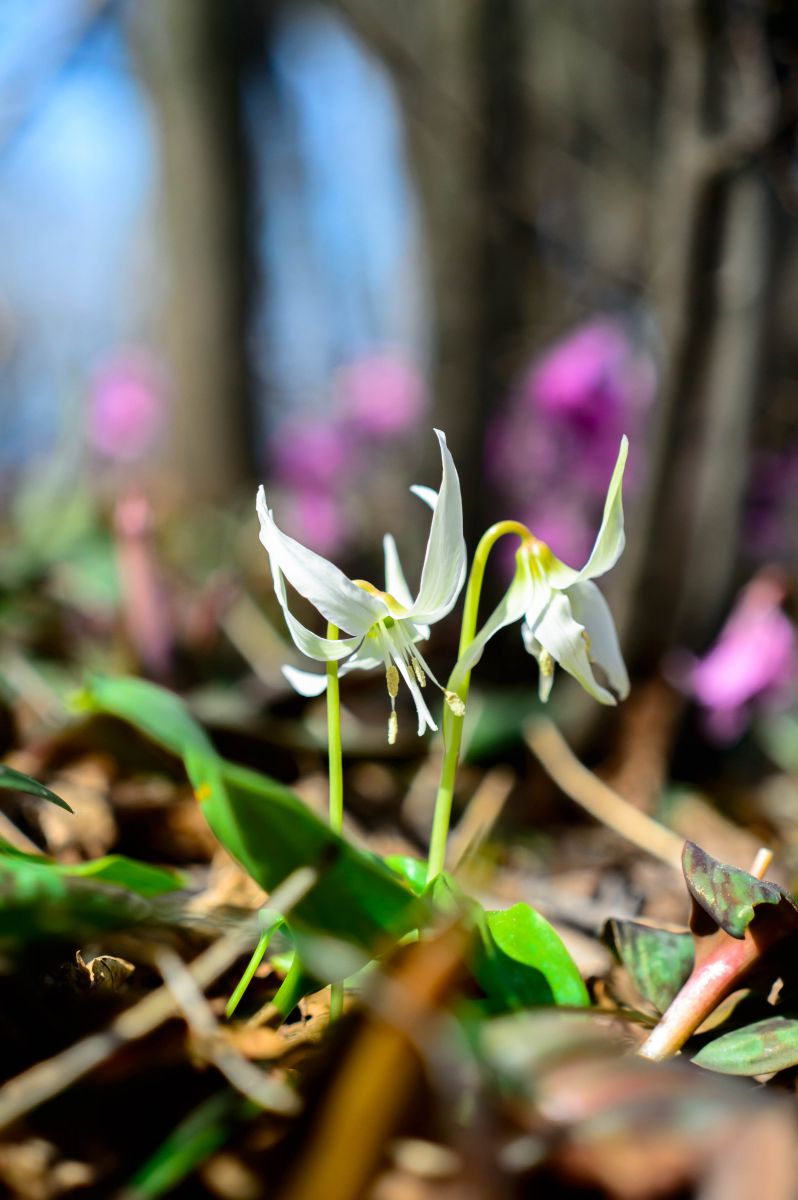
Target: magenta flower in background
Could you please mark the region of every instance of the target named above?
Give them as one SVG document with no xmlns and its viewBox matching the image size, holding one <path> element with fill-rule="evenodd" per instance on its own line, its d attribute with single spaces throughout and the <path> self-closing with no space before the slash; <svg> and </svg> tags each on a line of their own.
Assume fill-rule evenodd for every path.
<svg viewBox="0 0 798 1200">
<path fill-rule="evenodd" d="M 270 440 L 270 455 L 274 477 L 278 484 L 302 492 L 306 490 L 329 490 L 340 476 L 352 467 L 352 445 L 343 428 L 337 423 L 323 417 L 307 417 L 288 420 L 280 427 Z"/>
<path fill-rule="evenodd" d="M 644 451 L 643 428 L 655 396 L 656 374 L 651 356 L 635 344 L 621 319 L 601 316 L 576 329 L 536 360 L 521 379 L 506 409 L 489 427 L 486 449 L 487 475 L 515 512 L 565 561 L 579 562 L 588 554 L 621 436 L 627 434 L 634 448 L 624 486 L 631 496 L 640 477 Z"/>
<path fill-rule="evenodd" d="M 163 376 L 156 361 L 144 351 L 131 349 L 120 352 L 99 368 L 93 379 L 90 393 L 88 419 L 88 439 L 95 451 L 109 459 L 120 462 L 134 462 L 151 449 L 164 424 L 164 400 L 165 390 Z"/>
<path fill-rule="evenodd" d="M 427 406 L 426 393 L 421 375 L 413 365 L 397 353 L 390 351 L 384 351 L 361 357 L 340 368 L 336 381 L 337 409 L 343 419 L 358 436 L 378 440 L 395 437 L 412 431 L 418 424 Z"/>
<path fill-rule="evenodd" d="M 789 702 L 798 663 L 798 632 L 781 607 L 787 590 L 786 578 L 777 568 L 766 568 L 757 574 L 741 592 L 729 617 L 715 642 L 701 660 L 685 655 L 672 658 L 665 671 L 678 687 L 692 696 L 704 711 L 705 726 L 711 738 L 722 745 L 735 740 L 745 731 L 755 708 L 761 704 L 778 707 Z"/>
</svg>

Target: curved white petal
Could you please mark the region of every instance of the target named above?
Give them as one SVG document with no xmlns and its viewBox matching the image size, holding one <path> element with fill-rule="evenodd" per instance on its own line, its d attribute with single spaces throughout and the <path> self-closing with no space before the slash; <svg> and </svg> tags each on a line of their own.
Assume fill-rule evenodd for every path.
<svg viewBox="0 0 798 1200">
<path fill-rule="evenodd" d="M 448 614 L 453 607 L 465 579 L 466 553 L 463 532 L 462 502 L 458 475 L 444 435 L 441 431 L 435 430 L 440 446 L 442 462 L 442 481 L 435 506 L 427 545 L 418 595 L 408 615 L 416 622 L 431 624 Z"/>
<path fill-rule="evenodd" d="M 363 641 L 362 635 L 343 639 L 329 639 L 313 633 L 298 621 L 290 611 L 283 576 L 274 558 L 270 555 L 270 561 L 275 595 L 282 608 L 285 620 L 294 643 L 305 655 L 318 661 L 333 661 L 342 659 L 353 653 Z"/>
<path fill-rule="evenodd" d="M 543 652 L 543 648 L 528 625 L 524 622 L 521 629 L 522 637 L 527 652 L 535 658 L 539 666 L 538 687 L 539 700 L 543 703 L 548 702 L 553 685 L 555 672 L 553 666 L 548 670 L 541 669 L 541 656 Z"/>
<path fill-rule="evenodd" d="M 601 525 L 588 561 L 579 572 L 559 564 L 549 574 L 554 587 L 564 589 L 577 580 L 587 580 L 599 577 L 611 569 L 618 560 L 625 546 L 624 518 L 622 500 L 622 487 L 623 475 L 628 453 L 628 440 L 625 435 L 621 441 L 617 460 L 607 492 Z"/>
<path fill-rule="evenodd" d="M 301 670 L 289 665 L 284 665 L 281 669 L 282 674 L 293 689 L 301 695 L 307 697 L 314 697 L 319 696 L 325 692 L 327 687 L 327 673 L 320 674 Z"/>
<path fill-rule="evenodd" d="M 545 611 L 533 630 L 535 638 L 560 666 L 574 677 L 589 694 L 603 704 L 615 705 L 616 701 L 610 692 L 598 684 L 593 674 L 588 655 L 583 626 L 574 621 L 568 597 L 561 593 L 555 593 Z"/>
<path fill-rule="evenodd" d="M 590 639 L 589 658 L 603 669 L 613 689 L 621 699 L 625 699 L 630 689 L 629 678 L 622 655 L 614 622 L 606 600 L 597 586 L 589 580 L 574 584 L 567 592 L 574 619 L 584 626 Z"/>
<path fill-rule="evenodd" d="M 489 640 L 501 629 L 520 620 L 524 615 L 530 595 L 526 574 L 519 562 L 515 576 L 506 593 L 456 664 L 449 683 L 451 689 L 457 693 L 466 676 L 478 663 Z"/>
<path fill-rule="evenodd" d="M 339 675 L 343 676 L 355 670 L 371 670 L 385 666 L 384 656 L 373 649 L 373 643 L 364 641 L 356 652 L 339 667 Z"/>
<path fill-rule="evenodd" d="M 406 609 L 412 608 L 413 598 L 409 588 L 401 565 L 395 540 L 392 535 L 386 534 L 383 539 L 385 570 L 385 589 L 391 595 Z"/>
<path fill-rule="evenodd" d="M 434 489 L 425 485 L 411 485 L 410 491 L 427 505 L 434 511 L 437 503 L 438 496 L 438 492 Z"/>
<path fill-rule="evenodd" d="M 260 539 L 272 559 L 299 593 L 311 602 L 328 621 L 347 633 L 364 636 L 373 623 L 388 614 L 388 610 L 384 602 L 357 586 L 333 564 L 280 531 L 276 525 L 267 506 L 264 489 L 261 485 L 257 494 L 256 508 L 260 524 Z"/>
</svg>

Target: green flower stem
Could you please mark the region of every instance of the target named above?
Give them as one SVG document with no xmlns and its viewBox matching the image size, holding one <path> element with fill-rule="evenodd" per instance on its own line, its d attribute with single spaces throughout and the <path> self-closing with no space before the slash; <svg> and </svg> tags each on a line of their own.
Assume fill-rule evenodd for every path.
<svg viewBox="0 0 798 1200">
<path fill-rule="evenodd" d="M 444 756 L 435 804 L 428 862 L 427 880 L 430 881 L 443 872 L 453 798 L 460 753 L 464 716 L 456 716 L 447 705 L 443 717 Z M 480 596 L 489 554 L 499 539 L 511 533 L 523 539 L 530 536 L 529 530 L 519 522 L 508 520 L 492 525 L 480 539 L 473 560 L 467 586 L 458 654 L 458 661 L 470 646 L 476 634 Z M 470 681 L 470 670 L 458 683 L 457 694 L 465 705 L 467 699 Z M 456 665 L 448 683 L 450 688 L 457 673 Z"/>
<path fill-rule="evenodd" d="M 327 687 L 328 761 L 329 765 L 329 823 L 334 832 L 341 834 L 343 826 L 343 781 L 338 661 L 334 660 L 326 663 Z M 337 639 L 339 635 L 338 627 L 328 623 L 327 636 L 331 641 Z"/>
<path fill-rule="evenodd" d="M 274 930 L 270 929 L 261 936 L 249 962 L 238 984 L 229 999 L 225 1008 L 225 1015 L 228 1020 L 232 1018 L 240 1001 L 247 989 L 266 952 Z"/>
<path fill-rule="evenodd" d="M 337 660 L 326 663 L 327 685 L 328 770 L 329 774 L 329 825 L 335 833 L 341 834 L 343 827 L 343 780 L 339 681 Z M 343 1011 L 344 992 L 343 983 L 331 984 L 329 1018 L 331 1023 L 339 1019 Z M 327 627 L 327 639 L 336 640 L 339 635 L 339 629 L 330 622 Z"/>
</svg>

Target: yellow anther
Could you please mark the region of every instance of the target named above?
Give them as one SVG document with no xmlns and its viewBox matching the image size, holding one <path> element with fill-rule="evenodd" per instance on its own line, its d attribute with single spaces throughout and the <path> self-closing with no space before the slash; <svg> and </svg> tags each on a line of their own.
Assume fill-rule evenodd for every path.
<svg viewBox="0 0 798 1200">
<path fill-rule="evenodd" d="M 412 665 L 413 671 L 418 682 L 422 688 L 426 686 L 427 679 L 423 669 L 416 659 L 412 658 Z"/>
<path fill-rule="evenodd" d="M 392 711 L 389 717 L 388 724 L 388 744 L 393 745 L 396 743 L 398 731 L 398 720 L 396 712 Z"/>
<path fill-rule="evenodd" d="M 551 654 L 544 649 L 539 656 L 539 668 L 542 676 L 547 678 L 552 676 L 554 671 L 554 660 Z"/>
<path fill-rule="evenodd" d="M 463 717 L 465 714 L 465 703 L 454 691 L 445 690 L 444 694 L 446 702 L 452 712 L 458 717 Z"/>
<path fill-rule="evenodd" d="M 391 662 L 386 669 L 386 679 L 389 696 L 393 699 L 397 697 L 399 689 L 399 673 L 397 667 Z"/>
</svg>

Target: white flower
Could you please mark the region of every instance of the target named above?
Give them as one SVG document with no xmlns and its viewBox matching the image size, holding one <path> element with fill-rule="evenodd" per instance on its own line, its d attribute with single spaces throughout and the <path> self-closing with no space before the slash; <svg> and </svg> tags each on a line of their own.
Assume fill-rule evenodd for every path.
<svg viewBox="0 0 798 1200">
<path fill-rule="evenodd" d="M 435 429 L 442 457 L 442 480 L 439 493 L 420 487 L 411 489 L 434 509 L 418 593 L 413 600 L 403 573 L 394 539 L 389 534 L 384 537 L 385 569 L 385 591 L 364 580 L 350 580 L 335 565 L 279 531 L 268 508 L 263 487 L 259 488 L 256 507 L 260 523 L 260 539 L 269 555 L 275 591 L 296 647 L 309 657 L 324 662 L 346 659 L 339 672 L 384 666 L 391 707 L 389 742 L 395 741 L 397 726 L 395 703 L 400 675 L 412 693 L 418 716 L 418 733 L 437 728 L 421 693 L 428 676 L 441 689 L 453 710 L 462 711 L 462 701 L 438 683 L 416 645 L 429 637 L 429 626 L 449 614 L 464 583 L 466 560 L 459 479 L 443 433 Z M 317 635 L 303 626 L 288 609 L 285 579 L 331 623 L 349 636 L 334 640 Z M 327 677 L 284 666 L 283 671 L 290 683 L 303 695 L 319 695 L 326 689 Z"/>
<path fill-rule="evenodd" d="M 452 682 L 454 686 L 477 663 L 489 639 L 500 629 L 523 618 L 521 633 L 526 650 L 536 658 L 540 669 L 539 692 L 542 701 L 549 699 L 556 663 L 569 673 L 599 702 L 610 705 L 617 703 L 611 692 L 597 682 L 592 668 L 595 663 L 603 670 L 611 687 L 621 700 L 629 694 L 629 681 L 609 607 L 593 580 L 611 570 L 623 551 L 625 540 L 622 500 L 622 480 L 629 444 L 624 436 L 607 494 L 601 526 L 588 561 L 579 571 L 559 561 L 546 544 L 531 536 L 523 540 L 516 556 L 516 573 L 509 589 L 457 665 Z"/>
</svg>

